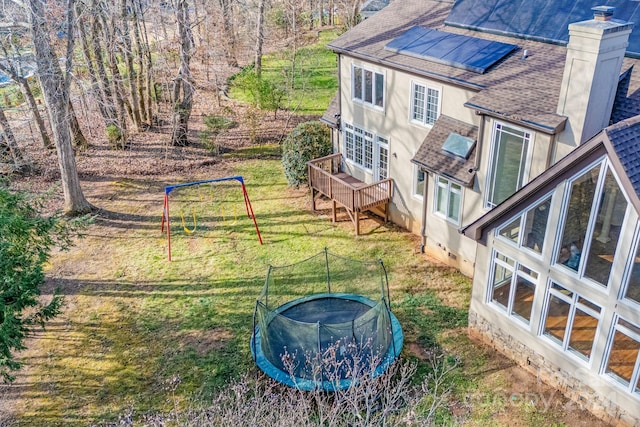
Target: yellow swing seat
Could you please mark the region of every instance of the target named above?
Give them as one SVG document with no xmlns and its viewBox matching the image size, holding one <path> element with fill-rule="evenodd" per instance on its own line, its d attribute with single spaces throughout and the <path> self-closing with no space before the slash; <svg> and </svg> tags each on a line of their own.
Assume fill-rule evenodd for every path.
<svg viewBox="0 0 640 427">
<path fill-rule="evenodd" d="M 182 210 L 181 213 L 182 225 L 184 230 L 186 234 L 191 234 L 195 232 L 197 227 L 197 220 L 194 209 L 192 209 L 192 213 L 194 225 L 193 229 L 189 229 L 186 225 L 185 220 L 184 213 Z"/>
</svg>

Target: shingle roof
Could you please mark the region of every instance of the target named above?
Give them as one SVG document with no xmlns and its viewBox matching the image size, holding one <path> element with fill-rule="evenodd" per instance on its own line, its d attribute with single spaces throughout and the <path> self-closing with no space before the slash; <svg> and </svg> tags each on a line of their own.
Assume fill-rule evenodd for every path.
<svg viewBox="0 0 640 427">
<path fill-rule="evenodd" d="M 568 24 L 592 19 L 594 15 L 592 8 L 605 5 L 616 8 L 613 17 L 622 21 L 640 23 L 640 5 L 637 1 L 619 0 L 457 0 L 446 21 L 448 25 L 452 25 L 500 34 L 509 35 L 560 44 L 566 44 L 569 39 Z M 640 28 L 636 27 L 629 37 L 628 54 L 636 56 L 640 55 Z"/>
<path fill-rule="evenodd" d="M 510 219 L 512 212 L 521 210 L 556 188 L 559 182 L 569 178 L 578 171 L 597 160 L 606 154 L 618 176 L 622 187 L 629 197 L 632 206 L 640 215 L 640 115 L 634 117 L 608 127 L 589 140 L 577 147 L 567 155 L 531 181 L 499 205 L 475 221 L 463 228 L 461 232 L 468 237 L 484 242 L 489 230 L 496 227 Z"/>
<path fill-rule="evenodd" d="M 385 7 L 389 5 L 390 1 L 391 0 L 368 0 L 360 7 L 360 12 L 370 12 L 368 13 L 376 12 L 381 10 Z"/>
<path fill-rule="evenodd" d="M 430 0 L 394 0 L 384 9 L 331 42 L 328 47 L 334 51 L 392 68 L 472 89 L 479 93 L 469 101 L 468 107 L 514 120 L 548 133 L 561 130 L 564 125 L 564 117 L 556 114 L 566 55 L 566 47 L 529 40 L 479 32 L 443 25 L 453 5 L 449 2 Z M 409 29 L 417 25 L 448 32 L 516 44 L 520 49 L 481 74 L 385 50 L 385 45 Z M 619 114 L 614 118 L 626 118 L 640 113 L 640 76 L 630 75 L 629 98 L 619 99 L 615 106 Z M 625 70 L 639 61 L 625 57 L 623 66 Z M 526 49 L 528 58 L 522 60 L 522 53 Z"/>
<path fill-rule="evenodd" d="M 612 147 L 616 154 L 617 158 L 625 173 L 638 198 L 640 198 L 640 116 L 637 116 L 621 122 L 609 127 L 605 130 Z"/>
<path fill-rule="evenodd" d="M 340 95 L 336 94 L 331 101 L 327 109 L 320 118 L 320 122 L 321 121 L 325 123 L 334 128 L 339 128 L 339 118 L 340 114 L 339 103 L 339 96 Z"/>
<path fill-rule="evenodd" d="M 456 133 L 464 137 L 468 137 L 477 142 L 478 131 L 477 127 L 444 115 L 440 115 L 420 147 L 412 161 L 416 164 L 431 172 L 450 178 L 463 185 L 469 187 L 473 184 L 475 175 L 475 169 L 474 164 L 476 147 L 473 148 L 466 159 L 451 154 L 442 149 L 443 144 L 447 138 L 452 133 Z"/>
</svg>

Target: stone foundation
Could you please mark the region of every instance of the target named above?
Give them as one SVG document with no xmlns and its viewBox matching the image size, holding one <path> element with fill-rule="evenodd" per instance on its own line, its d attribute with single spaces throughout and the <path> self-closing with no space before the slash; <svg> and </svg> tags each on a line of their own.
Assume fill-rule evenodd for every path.
<svg viewBox="0 0 640 427">
<path fill-rule="evenodd" d="M 540 380 L 557 389 L 567 397 L 606 422 L 616 426 L 640 426 L 640 419 L 627 411 L 621 406 L 598 393 L 581 380 L 580 376 L 566 371 L 551 362 L 520 341 L 515 339 L 507 332 L 489 322 L 474 312 L 469 313 L 469 336 L 474 339 L 487 344 L 511 359 Z"/>
</svg>

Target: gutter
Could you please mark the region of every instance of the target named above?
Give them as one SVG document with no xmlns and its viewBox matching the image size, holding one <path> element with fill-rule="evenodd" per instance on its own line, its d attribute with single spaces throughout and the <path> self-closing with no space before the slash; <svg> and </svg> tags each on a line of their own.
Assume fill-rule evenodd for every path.
<svg viewBox="0 0 640 427">
<path fill-rule="evenodd" d="M 510 121 L 510 122 L 518 124 L 527 128 L 535 130 L 549 135 L 553 135 L 563 131 L 566 125 L 567 117 L 562 116 L 558 116 L 560 120 L 559 120 L 557 125 L 551 126 L 541 123 L 533 122 L 533 121 L 513 116 L 488 109 L 480 105 L 467 101 L 463 105 L 468 108 L 473 109 L 482 114 L 502 120 Z"/>
<path fill-rule="evenodd" d="M 486 88 L 485 86 L 460 79 L 433 72 L 420 68 L 402 64 L 391 60 L 372 55 L 355 52 L 348 49 L 335 47 L 329 44 L 327 48 L 338 54 L 344 54 L 350 57 L 376 64 L 399 71 L 403 71 L 420 77 L 424 77 L 451 84 L 460 87 L 476 91 L 482 90 Z"/>
</svg>

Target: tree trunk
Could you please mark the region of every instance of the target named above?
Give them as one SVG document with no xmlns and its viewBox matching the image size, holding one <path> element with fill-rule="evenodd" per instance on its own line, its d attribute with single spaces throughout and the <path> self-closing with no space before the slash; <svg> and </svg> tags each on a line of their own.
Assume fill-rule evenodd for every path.
<svg viewBox="0 0 640 427">
<path fill-rule="evenodd" d="M 0 105 L 0 126 L 4 134 L 4 140 L 9 150 L 10 155 L 14 165 L 14 170 L 19 171 L 26 167 L 22 154 L 19 148 L 16 140 L 7 118 L 4 113 L 4 109 Z"/>
<path fill-rule="evenodd" d="M 122 95 L 125 91 L 122 87 L 122 78 L 118 66 L 116 51 L 115 23 L 113 17 L 109 22 L 106 17 L 102 14 L 100 17 L 101 21 L 99 27 L 101 30 L 102 39 L 106 47 L 106 63 L 111 74 L 111 78 L 109 91 L 113 97 L 116 114 L 118 118 L 117 128 L 114 130 L 113 134 L 108 131 L 108 136 L 115 148 L 124 148 L 127 137 L 127 112 L 131 112 L 130 106 L 126 102 Z M 94 43 L 98 44 L 100 35 L 96 33 Z"/>
<path fill-rule="evenodd" d="M 85 62 L 91 83 L 90 90 L 91 94 L 98 106 L 101 115 L 105 123 L 105 128 L 114 122 L 114 112 L 108 107 L 108 103 L 98 81 L 98 76 L 89 45 L 87 31 L 85 27 L 86 19 L 78 19 L 78 33 L 84 60 Z M 81 15 L 80 10 L 75 13 L 79 16 Z"/>
<path fill-rule="evenodd" d="M 151 96 L 147 100 L 146 96 L 150 94 L 149 86 L 151 82 L 150 80 L 151 66 L 151 59 L 150 54 L 148 64 L 145 62 L 146 52 L 148 52 L 148 45 L 141 35 L 141 28 L 144 24 L 144 18 L 142 14 L 142 10 L 139 0 L 132 0 L 132 10 L 134 21 L 133 25 L 134 35 L 134 39 L 136 47 L 136 58 L 139 71 L 137 75 L 139 80 L 137 82 L 138 92 L 139 107 L 144 128 L 151 126 L 152 122 L 151 101 Z M 143 26 L 142 31 L 146 38 L 146 30 Z"/>
<path fill-rule="evenodd" d="M 334 18 L 334 0 L 329 0 L 328 13 L 328 22 L 329 26 L 334 26 L 335 23 Z"/>
<path fill-rule="evenodd" d="M 137 87 L 137 72 L 134 66 L 133 57 L 133 52 L 128 19 L 128 0 L 121 0 L 121 12 L 122 32 L 121 39 L 123 43 L 123 55 L 127 71 L 129 87 L 129 92 L 131 100 L 131 116 L 135 126 L 139 130 L 143 129 L 141 114 L 140 110 L 139 95 Z"/>
<path fill-rule="evenodd" d="M 264 16 L 265 0 L 259 0 L 258 9 L 258 13 L 257 32 L 256 39 L 255 62 L 255 71 L 257 76 L 260 77 L 261 73 L 262 65 L 263 48 L 264 36 Z"/>
<path fill-rule="evenodd" d="M 15 55 L 10 55 L 3 43 L 2 48 L 3 55 L 8 61 L 7 65 L 0 63 L 0 70 L 11 77 L 14 81 L 18 83 L 25 98 L 30 108 L 42 139 L 44 148 L 48 149 L 53 147 L 51 141 L 47 132 L 46 127 L 28 82 L 21 71 L 20 66 L 20 57 L 18 57 L 17 63 L 8 59 L 13 57 Z M 17 49 L 14 49 L 14 53 L 19 54 Z"/>
<path fill-rule="evenodd" d="M 227 46 L 226 52 L 227 62 L 229 66 L 234 67 L 238 66 L 236 55 L 236 43 L 235 30 L 233 22 L 233 14 L 231 2 L 230 0 L 220 0 L 223 14 L 223 25 Z"/>
<path fill-rule="evenodd" d="M 190 61 L 193 44 L 187 0 L 176 0 L 175 9 L 177 28 L 180 40 L 179 51 L 180 49 L 180 65 L 178 73 L 174 81 L 173 100 L 174 109 L 173 116 L 173 128 L 171 141 L 172 145 L 178 145 L 183 146 L 188 145 L 188 122 L 191 112 L 193 100 L 193 84 L 190 71 Z"/>
<path fill-rule="evenodd" d="M 85 148 L 89 145 L 87 140 L 82 131 L 76 116 L 72 103 L 69 99 L 68 113 L 69 119 L 69 124 L 72 137 L 72 146 L 75 148 Z"/>
<path fill-rule="evenodd" d="M 101 29 L 101 24 L 99 18 L 94 16 L 91 28 L 92 32 L 91 37 L 91 43 L 95 57 L 95 64 L 100 91 L 104 94 L 105 104 L 104 106 L 107 112 L 107 124 L 106 131 L 109 141 L 114 148 L 124 147 L 124 143 L 126 136 L 126 122 L 123 111 L 119 115 L 108 75 L 105 66 L 105 59 L 103 55 L 103 48 L 100 43 L 101 37 L 104 33 Z"/>
<path fill-rule="evenodd" d="M 87 213 L 93 208 L 86 199 L 81 188 L 76 166 L 75 157 L 71 141 L 71 133 L 68 122 L 69 88 L 68 80 L 63 76 L 55 53 L 52 49 L 47 22 L 45 17 L 43 0 L 28 0 L 28 11 L 30 15 L 32 39 L 34 44 L 37 67 L 41 82 L 44 100 L 48 110 L 58 157 L 64 198 L 64 210 L 70 214 Z M 71 46 L 73 38 L 73 19 L 67 19 L 68 26 L 67 30 L 68 42 Z M 66 13 L 73 13 L 70 6 Z M 69 6 L 72 5 L 73 0 L 69 0 Z M 67 58 L 68 63 L 73 59 Z"/>
<path fill-rule="evenodd" d="M 43 119 L 32 91 L 27 80 L 21 76 L 10 72 L 11 71 L 0 66 L 0 70 L 8 74 L 18 83 L 25 98 L 29 106 L 39 131 L 43 143 L 43 147 L 47 149 L 53 148 L 53 146 L 50 139 Z"/>
</svg>

